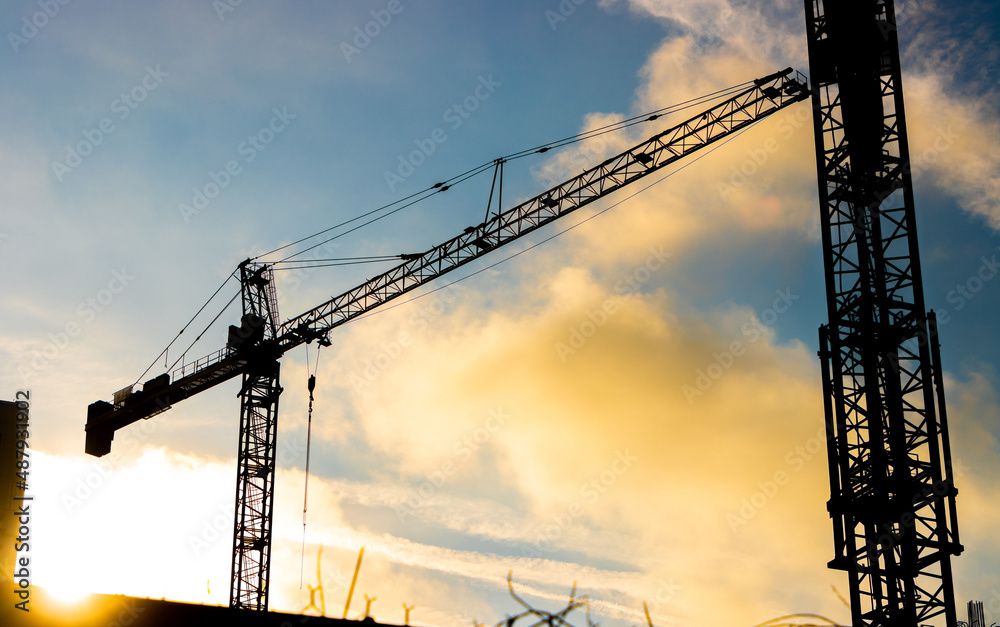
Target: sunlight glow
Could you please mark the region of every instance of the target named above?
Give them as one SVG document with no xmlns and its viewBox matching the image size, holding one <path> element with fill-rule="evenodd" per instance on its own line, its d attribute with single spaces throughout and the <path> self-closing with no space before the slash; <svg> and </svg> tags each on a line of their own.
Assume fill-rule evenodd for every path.
<svg viewBox="0 0 1000 627">
<path fill-rule="evenodd" d="M 48 595 L 61 606 L 66 607 L 79 605 L 89 597 L 93 593 L 83 585 L 78 582 L 69 582 L 61 581 L 46 588 Z"/>
</svg>

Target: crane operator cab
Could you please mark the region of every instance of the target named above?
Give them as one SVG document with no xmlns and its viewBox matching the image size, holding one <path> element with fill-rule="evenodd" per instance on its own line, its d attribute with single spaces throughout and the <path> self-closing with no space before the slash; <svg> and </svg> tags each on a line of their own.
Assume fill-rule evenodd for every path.
<svg viewBox="0 0 1000 627">
<path fill-rule="evenodd" d="M 259 344 L 264 339 L 265 322 L 262 317 L 249 313 L 242 316 L 241 321 L 241 326 L 230 325 L 228 333 L 227 348 L 237 352 L 243 351 Z"/>
</svg>

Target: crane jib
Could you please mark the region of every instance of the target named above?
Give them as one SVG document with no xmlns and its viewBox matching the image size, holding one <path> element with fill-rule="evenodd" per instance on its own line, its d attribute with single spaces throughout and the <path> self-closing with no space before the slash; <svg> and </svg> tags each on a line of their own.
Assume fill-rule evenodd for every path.
<svg viewBox="0 0 1000 627">
<path fill-rule="evenodd" d="M 749 87 L 689 119 L 658 134 L 560 184 L 512 208 L 493 214 L 491 218 L 420 254 L 407 256 L 403 263 L 330 300 L 279 325 L 273 338 L 247 332 L 254 326 L 244 319 L 240 327 L 232 327 L 226 347 L 177 371 L 154 378 L 136 392 L 131 385 L 115 394 L 114 402 L 98 401 L 88 407 L 85 452 L 98 457 L 109 453 L 115 430 L 165 411 L 174 404 L 244 373 L 251 364 L 274 360 L 298 345 L 326 337 L 330 330 L 478 258 L 705 147 L 719 141 L 792 104 L 809 98 L 810 92 L 803 76 L 789 68 L 753 81 Z"/>
<path fill-rule="evenodd" d="M 643 142 L 585 172 L 475 226 L 466 228 L 463 233 L 336 297 L 281 324 L 281 331 L 291 333 L 302 327 L 327 331 L 371 310 L 388 301 L 545 225 L 638 179 L 648 175 L 710 144 L 723 139 L 786 106 L 807 98 L 809 94 L 805 81 L 799 76 L 789 78 L 793 70 L 789 69 L 755 80 L 752 87 L 698 115 Z"/>
</svg>

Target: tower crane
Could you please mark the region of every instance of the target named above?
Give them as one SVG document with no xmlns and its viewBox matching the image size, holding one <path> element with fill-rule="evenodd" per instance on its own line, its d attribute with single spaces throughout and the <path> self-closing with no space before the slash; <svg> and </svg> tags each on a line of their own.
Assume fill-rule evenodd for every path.
<svg viewBox="0 0 1000 627">
<path fill-rule="evenodd" d="M 227 346 L 172 373 L 165 373 L 146 382 L 140 390 L 131 385 L 115 393 L 112 402 L 100 400 L 88 406 L 85 452 L 98 457 L 109 453 L 115 432 L 137 421 L 153 417 L 181 401 L 238 376 L 242 377 L 240 421 L 230 597 L 230 607 L 265 611 L 268 606 L 275 468 L 280 358 L 292 348 L 315 341 L 328 346 L 330 331 L 388 302 L 704 148 L 733 136 L 756 122 L 810 96 L 805 78 L 788 68 L 748 83 L 746 88 L 689 119 L 509 209 L 496 212 L 481 223 L 420 254 L 402 255 L 403 263 L 307 311 L 282 322 L 279 318 L 272 266 L 250 260 L 240 263 L 242 314 L 239 326 L 230 326 Z"/>
<path fill-rule="evenodd" d="M 957 625 L 950 557 L 961 554 L 940 353 L 934 314 L 925 310 L 918 250 L 894 0 L 805 0 L 805 5 L 829 324 L 819 329 L 831 491 L 828 509 L 834 524 L 835 557 L 828 566 L 848 572 L 853 627 L 916 626 L 942 616 L 949 627 Z"/>
</svg>

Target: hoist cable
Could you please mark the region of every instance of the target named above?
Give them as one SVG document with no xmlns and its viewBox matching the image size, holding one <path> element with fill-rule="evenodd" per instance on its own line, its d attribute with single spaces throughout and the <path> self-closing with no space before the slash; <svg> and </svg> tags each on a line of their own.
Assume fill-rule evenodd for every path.
<svg viewBox="0 0 1000 627">
<path fill-rule="evenodd" d="M 320 258 L 309 260 L 307 261 L 324 262 L 360 261 L 373 260 L 381 260 L 398 258 L 398 255 L 376 255 L 372 256 L 349 257 L 327 258 Z M 280 261 L 269 263 L 273 267 L 279 264 L 294 263 L 298 263 L 300 262 Z"/>
<path fill-rule="evenodd" d="M 657 180 L 573 225 L 546 238 L 524 249 L 456 280 L 403 301 L 389 305 L 383 305 L 353 319 L 360 320 L 374 316 L 423 298 L 450 287 L 496 267 L 506 262 L 546 243 L 586 223 L 655 186 L 717 150 L 747 130 L 747 128 L 743 128 L 685 163 L 673 171 L 669 172 Z"/>
<path fill-rule="evenodd" d="M 160 356 L 165 356 L 170 348 L 185 331 L 211 302 L 225 286 L 235 275 L 235 269 L 211 296 L 202 306 L 194 316 L 184 326 L 167 346 L 153 361 L 137 379 L 133 385 L 140 382 L 159 360 Z"/>
<path fill-rule="evenodd" d="M 225 306 L 219 312 L 198 336 L 194 340 L 174 363 L 170 366 L 168 370 L 173 370 L 185 357 L 187 353 L 203 336 L 231 305 L 242 294 L 238 291 Z"/>
<path fill-rule="evenodd" d="M 300 262 L 303 264 L 310 263 L 314 265 L 283 266 L 274 268 L 275 271 L 305 270 L 317 268 L 335 267 L 381 263 L 392 261 L 400 261 L 399 255 L 392 257 L 362 261 L 340 262 L 334 262 L 314 263 L 315 260 Z"/>
<path fill-rule="evenodd" d="M 446 191 L 452 186 L 463 182 L 494 167 L 494 177 L 500 179 L 499 202 L 502 203 L 502 169 L 505 161 L 556 148 L 618 130 L 637 124 L 656 119 L 665 113 L 673 113 L 728 94 L 738 90 L 750 84 L 749 82 L 714 92 L 710 94 L 651 112 L 630 118 L 579 134 L 544 144 L 534 148 L 514 153 L 505 157 L 489 162 L 468 170 L 446 181 L 379 208 L 356 217 L 297 241 L 256 257 L 255 259 L 274 253 L 328 232 L 384 210 L 407 200 L 411 201 L 383 214 L 307 248 L 292 254 L 272 264 L 287 264 L 292 259 L 309 251 L 391 215 L 411 206 L 436 194 Z M 382 259 L 374 257 L 369 258 L 346 258 L 342 261 L 324 261 L 318 264 L 308 265 L 284 266 L 277 269 L 288 269 L 286 270 L 306 269 L 365 263 L 373 263 L 379 261 L 393 259 L 389 257 Z M 525 250 L 504 259 L 486 268 L 488 269 L 500 264 L 542 243 L 546 242 L 607 211 L 606 209 L 565 230 Z M 679 171 L 728 142 L 732 138 L 729 138 L 681 167 L 674 172 Z M 235 271 L 199 311 L 196 318 L 234 275 Z M 236 296 L 234 297 L 209 325 L 209 328 L 232 303 Z M 405 303 L 400 303 L 362 316 L 365 317 Z M 188 351 L 200 339 L 208 328 L 206 328 L 187 349 Z M 170 368 L 174 368 L 179 362 L 183 360 L 187 352 L 186 350 L 181 356 Z M 194 319 L 178 333 L 178 337 L 184 332 Z M 299 264 L 306 264 L 313 263 L 308 260 L 299 260 Z M 458 280 L 460 281 L 475 275 L 481 270 Z M 674 173 L 670 173 L 657 181 L 662 181 Z M 498 162 L 500 170 L 498 177 L 496 169 Z M 657 183 L 654 183 L 637 193 L 641 192 Z M 170 346 L 160 354 L 164 355 Z M 624 199 L 632 198 L 635 194 Z M 621 201 L 607 209 L 617 205 Z M 438 290 L 432 290 L 429 294 Z"/>
<path fill-rule="evenodd" d="M 451 183 L 437 188 L 432 192 L 421 198 L 399 207 L 391 211 L 331 237 L 282 259 L 278 263 L 284 262 L 346 235 L 373 223 L 396 213 L 436 194 L 446 191 L 451 187 L 467 180 L 487 170 L 491 164 L 486 164 L 483 166 L 470 170 L 456 178 L 450 179 Z"/>
<path fill-rule="evenodd" d="M 300 567 L 300 590 L 302 585 L 302 574 L 304 567 L 304 554 L 306 535 L 308 491 L 311 443 L 311 420 L 313 411 L 314 393 L 318 368 L 319 355 L 322 344 L 317 347 L 316 363 L 312 374 L 309 375 L 308 382 L 309 399 L 307 425 L 307 436 L 303 513 L 302 563 Z M 309 368 L 308 345 L 307 343 L 306 352 L 306 357 L 307 373 Z"/>
<path fill-rule="evenodd" d="M 405 203 L 389 212 L 374 218 L 360 225 L 286 257 L 282 261 L 290 259 L 356 230 L 411 206 L 483 172 L 501 162 L 521 158 L 532 154 L 541 153 L 646 122 L 655 120 L 662 116 L 678 112 L 731 94 L 748 86 L 752 82 L 745 82 L 712 93 L 685 101 L 557 140 L 512 153 L 473 168 L 451 178 L 398 200 L 367 212 L 328 228 L 257 256 L 255 260 L 281 251 L 395 206 Z"/>
<path fill-rule="evenodd" d="M 408 203 L 379 218 L 366 222 L 363 226 L 415 204 L 437 193 L 444 191 L 453 184 L 452 181 L 463 182 L 469 174 L 476 175 L 483 169 L 483 166 L 478 166 L 451 178 L 420 191 L 362 214 L 333 226 L 257 256 L 252 259 L 256 260 L 281 251 L 362 219 L 419 196 L 424 196 Z M 344 233 L 285 258 L 290 259 L 340 236 L 347 233 Z"/>
<path fill-rule="evenodd" d="M 553 149 L 633 126 L 641 123 L 654 120 L 666 115 L 691 108 L 717 98 L 721 98 L 744 88 L 753 82 L 749 81 L 689 100 L 613 123 L 575 135 L 510 154 L 504 158 L 510 160 L 538 153 L 543 153 Z"/>
</svg>

